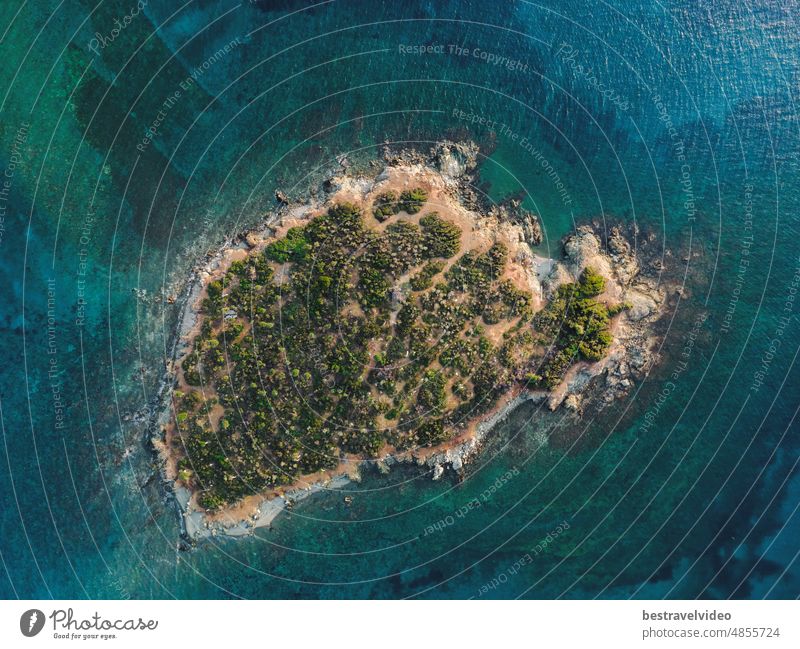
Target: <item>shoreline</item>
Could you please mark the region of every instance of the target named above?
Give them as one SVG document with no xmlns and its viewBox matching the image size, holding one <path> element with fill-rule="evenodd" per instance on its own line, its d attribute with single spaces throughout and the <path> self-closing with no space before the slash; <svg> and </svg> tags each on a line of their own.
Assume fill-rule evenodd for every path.
<svg viewBox="0 0 800 649">
<path fill-rule="evenodd" d="M 478 452 L 491 431 L 522 404 L 529 401 L 547 402 L 551 411 L 563 404 L 576 410 L 568 397 L 575 392 L 569 376 L 553 391 L 512 388 L 487 412 L 471 421 L 469 427 L 438 446 L 387 453 L 378 458 L 362 459 L 343 458 L 335 469 L 297 478 L 293 484 L 250 496 L 217 512 L 210 513 L 197 506 L 191 491 L 178 480 L 174 454 L 170 450 L 174 391 L 180 388 L 182 377 L 181 361 L 191 348 L 193 336 L 202 320 L 200 309 L 208 284 L 225 273 L 234 260 L 252 254 L 274 238 L 278 232 L 311 217 L 349 180 L 356 189 L 376 184 L 382 175 L 371 178 L 347 176 L 346 165 L 342 165 L 342 173 L 334 174 L 323 183 L 323 197 L 315 196 L 305 204 L 290 204 L 280 192 L 275 193 L 280 203 L 260 223 L 227 240 L 214 254 L 199 260 L 192 270 L 180 297 L 180 311 L 174 327 L 171 355 L 156 399 L 158 403 L 149 437 L 150 445 L 158 455 L 162 485 L 174 501 L 180 520 L 182 542 L 181 549 L 188 549 L 199 540 L 218 535 L 237 537 L 251 535 L 256 529 L 269 526 L 277 516 L 313 493 L 338 489 L 360 479 L 360 472 L 377 467 L 383 474 L 396 464 L 411 463 L 429 468 L 434 481 L 440 479 L 448 468 L 458 475 Z M 437 168 L 440 175 L 451 183 L 449 187 L 465 209 L 472 209 L 474 194 L 470 189 L 475 158 L 475 146 L 441 143 L 427 157 L 415 151 L 404 151 L 397 155 L 385 152 L 386 168 L 408 164 Z M 512 201 L 510 205 L 477 206 L 501 223 L 507 220 L 522 227 L 525 234 L 521 242 L 530 244 L 529 235 L 542 234 L 538 222 L 521 222 L 508 213 L 520 206 Z M 535 277 L 545 285 L 563 280 L 565 260 L 545 258 L 532 253 Z M 593 376 L 586 377 L 584 363 L 578 363 L 570 371 L 575 375 L 584 374 L 578 392 L 585 391 L 592 378 L 608 369 L 604 360 L 597 362 Z M 559 390 L 562 398 L 553 402 Z"/>
</svg>

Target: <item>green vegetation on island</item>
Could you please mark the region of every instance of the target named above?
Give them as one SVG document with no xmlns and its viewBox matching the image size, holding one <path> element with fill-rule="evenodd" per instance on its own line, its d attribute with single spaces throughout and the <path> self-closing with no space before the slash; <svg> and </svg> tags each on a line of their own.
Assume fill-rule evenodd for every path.
<svg viewBox="0 0 800 649">
<path fill-rule="evenodd" d="M 505 276 L 510 251 L 500 242 L 484 250 L 461 250 L 461 230 L 432 211 L 416 220 L 402 215 L 421 211 L 428 196 L 420 189 L 393 197 L 385 193 L 372 204 L 386 219 L 399 215 L 381 231 L 366 226 L 359 207 L 341 203 L 241 261 L 234 262 L 222 278 L 208 284 L 201 328 L 181 366 L 190 389 L 175 394 L 179 478 L 199 492 L 199 505 L 212 510 L 253 493 L 294 482 L 298 476 L 336 467 L 344 453 L 373 457 L 389 446 L 399 450 L 441 443 L 491 407 L 513 385 L 552 388 L 574 360 L 598 360 L 612 341 L 607 327 L 613 312 L 595 299 L 604 288 L 603 278 L 587 268 L 577 283 L 562 285 L 552 303 L 534 315 L 531 295 Z"/>
<path fill-rule="evenodd" d="M 552 347 L 542 366 L 541 381 L 544 386 L 551 389 L 560 383 L 567 369 L 577 360 L 597 361 L 603 357 L 612 341 L 609 325 L 612 317 L 628 306 L 624 304 L 610 307 L 594 299 L 605 290 L 605 279 L 591 268 L 586 267 L 577 282 L 561 285 L 557 290 L 555 298 L 535 318 L 534 325 L 543 335 L 551 337 Z"/>
<path fill-rule="evenodd" d="M 376 197 L 373 203 L 373 214 L 378 221 L 383 222 L 392 216 L 402 212 L 412 215 L 417 213 L 422 209 L 428 198 L 427 192 L 422 188 L 414 188 L 414 189 L 402 191 L 398 198 L 397 192 L 391 191 L 383 192 Z"/>
</svg>

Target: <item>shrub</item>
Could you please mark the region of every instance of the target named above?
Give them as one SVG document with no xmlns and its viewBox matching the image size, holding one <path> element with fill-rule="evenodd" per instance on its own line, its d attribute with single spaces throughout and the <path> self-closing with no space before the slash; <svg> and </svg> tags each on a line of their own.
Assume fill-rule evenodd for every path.
<svg viewBox="0 0 800 649">
<path fill-rule="evenodd" d="M 581 341 L 578 346 L 580 353 L 586 360 L 593 361 L 601 360 L 605 354 L 612 341 L 612 335 L 606 330 L 602 330 L 586 340 Z"/>
<path fill-rule="evenodd" d="M 360 219 L 361 212 L 359 207 L 351 203 L 343 202 L 333 205 L 328 211 L 328 215 L 335 223 L 347 225 L 352 223 L 356 220 Z"/>
<path fill-rule="evenodd" d="M 467 387 L 463 382 L 460 381 L 455 383 L 452 387 L 452 391 L 455 396 L 462 402 L 467 401 L 469 397 L 469 393 Z"/>
<path fill-rule="evenodd" d="M 510 280 L 501 281 L 499 288 L 502 301 L 509 309 L 512 316 L 520 316 L 527 312 L 532 300 L 531 293 L 516 288 Z"/>
<path fill-rule="evenodd" d="M 567 348 L 556 352 L 545 364 L 543 368 L 543 384 L 549 389 L 556 387 L 562 380 L 564 375 L 569 367 L 575 359 L 576 353 L 572 348 Z"/>
<path fill-rule="evenodd" d="M 445 378 L 441 371 L 434 370 L 429 370 L 426 373 L 417 395 L 417 402 L 426 414 L 441 414 L 445 404 L 446 399 L 445 388 Z"/>
<path fill-rule="evenodd" d="M 225 499 L 217 493 L 211 491 L 207 491 L 200 495 L 198 500 L 199 504 L 206 510 L 213 511 L 225 504 Z"/>
<path fill-rule="evenodd" d="M 308 243 L 305 238 L 304 233 L 304 229 L 299 227 L 294 227 L 289 229 L 283 238 L 268 245 L 265 250 L 265 256 L 269 259 L 279 263 L 294 262 L 302 260 L 306 256 L 308 249 Z"/>
<path fill-rule="evenodd" d="M 618 314 L 625 310 L 629 310 L 633 308 L 632 302 L 626 301 L 625 302 L 619 303 L 608 308 L 609 317 L 610 316 L 612 317 Z"/>
<path fill-rule="evenodd" d="M 360 296 L 362 305 L 367 308 L 384 306 L 388 301 L 388 297 L 390 286 L 388 281 L 382 272 L 372 269 L 366 268 L 361 270 L 359 277 Z"/>
<path fill-rule="evenodd" d="M 421 310 L 414 303 L 405 303 L 400 309 L 397 316 L 396 330 L 399 335 L 404 336 L 408 334 L 411 330 L 412 326 L 416 320 L 421 314 Z"/>
<path fill-rule="evenodd" d="M 399 221 L 389 225 L 386 229 L 384 236 L 386 251 L 390 258 L 389 270 L 397 275 L 404 273 L 412 266 L 420 262 L 423 238 L 419 227 L 415 224 L 408 221 Z"/>
<path fill-rule="evenodd" d="M 593 298 L 602 293 L 605 287 L 605 279 L 591 268 L 587 267 L 582 273 L 578 282 L 560 286 L 555 298 L 547 308 L 537 315 L 536 321 L 540 328 L 556 335 L 556 349 L 545 362 L 542 372 L 544 385 L 549 388 L 554 388 L 561 381 L 566 370 L 576 359 L 581 358 L 590 361 L 600 360 L 605 354 L 612 341 L 612 337 L 608 329 L 611 317 L 618 311 L 598 302 Z"/>
<path fill-rule="evenodd" d="M 420 218 L 420 225 L 423 231 L 426 257 L 436 257 L 449 258 L 455 255 L 460 248 L 461 229 L 452 222 L 444 220 L 434 211 Z"/>
<path fill-rule="evenodd" d="M 500 277 L 504 271 L 508 256 L 508 249 L 503 243 L 497 242 L 491 246 L 485 255 L 488 262 L 485 266 L 488 273 L 494 279 Z"/>
<path fill-rule="evenodd" d="M 198 368 L 199 356 L 198 352 L 194 350 L 186 356 L 182 363 L 182 366 L 185 380 L 190 385 L 199 386 L 202 382 L 202 377 Z"/>
<path fill-rule="evenodd" d="M 427 192 L 422 188 L 417 187 L 411 190 L 406 190 L 401 193 L 398 205 L 399 207 L 399 211 L 404 211 L 409 214 L 415 214 L 423 207 L 428 198 Z"/>
<path fill-rule="evenodd" d="M 433 284 L 433 277 L 442 271 L 445 264 L 441 261 L 430 261 L 424 265 L 420 271 L 410 279 L 411 288 L 415 291 L 421 291 L 430 288 Z"/>
<path fill-rule="evenodd" d="M 432 446 L 444 442 L 447 438 L 443 420 L 440 418 L 425 421 L 416 431 L 417 442 L 423 446 Z"/>
<path fill-rule="evenodd" d="M 599 295 L 605 290 L 605 279 L 591 267 L 587 266 L 583 271 L 579 279 L 579 291 L 582 297 L 594 297 Z"/>
<path fill-rule="evenodd" d="M 377 196 L 373 203 L 373 214 L 379 222 L 383 222 L 391 216 L 398 213 L 400 210 L 397 193 L 393 191 L 387 191 Z"/>
<path fill-rule="evenodd" d="M 500 304 L 494 303 L 485 306 L 482 316 L 484 321 L 488 325 L 493 325 L 498 323 L 502 320 L 503 310 Z"/>
</svg>

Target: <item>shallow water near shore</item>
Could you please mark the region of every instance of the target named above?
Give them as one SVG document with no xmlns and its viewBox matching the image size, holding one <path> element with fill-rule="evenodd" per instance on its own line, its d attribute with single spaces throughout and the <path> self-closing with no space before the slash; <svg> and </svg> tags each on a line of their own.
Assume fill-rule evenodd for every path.
<svg viewBox="0 0 800 649">
<path fill-rule="evenodd" d="M 0 596 L 33 598 L 388 597 L 795 597 L 800 589 L 797 500 L 798 315 L 798 134 L 793 92 L 800 76 L 796 18 L 775 1 L 752 6 L 636 3 L 336 2 L 309 8 L 298 2 L 214 2 L 180 9 L 171 2 L 154 1 L 97 55 L 87 48 L 94 32 L 106 33 L 126 4 L 94 5 L 76 0 L 37 36 L 52 8 L 46 3 L 24 8 L 5 34 L 0 164 L 9 180 L 0 240 L 1 411 L 0 480 Z M 473 139 L 483 147 L 480 190 L 495 200 L 518 194 L 541 218 L 547 236 L 537 252 L 556 257 L 561 237 L 583 220 L 636 222 L 643 237 L 674 252 L 664 262 L 673 277 L 686 277 L 687 288 L 664 325 L 663 363 L 628 398 L 576 425 L 535 403 L 523 404 L 501 425 L 460 482 L 450 473 L 434 483 L 424 467 L 405 466 L 305 500 L 248 539 L 211 538 L 190 552 L 178 552 L 179 520 L 145 443 L 147 412 L 159 387 L 179 311 L 164 298 L 179 293 L 193 265 L 231 235 L 264 219 L 279 188 L 298 200 L 346 152 L 353 163 L 368 165 L 386 141 L 424 149 L 441 138 Z M 522 71 L 451 53 L 450 43 L 497 54 L 529 66 Z M 573 67 L 577 61 L 630 104 L 626 111 L 609 102 Z M 401 54 L 406 44 L 444 44 L 442 54 Z M 147 144 L 142 143 L 167 99 L 182 91 Z M 7 26 L 19 7 L 12 2 L 0 10 Z"/>
</svg>

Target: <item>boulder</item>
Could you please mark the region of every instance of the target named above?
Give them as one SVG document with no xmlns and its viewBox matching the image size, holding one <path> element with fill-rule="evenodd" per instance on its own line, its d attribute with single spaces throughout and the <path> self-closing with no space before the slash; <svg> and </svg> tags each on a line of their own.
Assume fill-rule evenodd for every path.
<svg viewBox="0 0 800 649">
<path fill-rule="evenodd" d="M 600 242 L 596 235 L 589 228 L 581 227 L 575 233 L 568 236 L 564 241 L 564 253 L 569 263 L 581 270 L 586 266 L 587 261 L 595 257 L 599 254 L 601 249 Z"/>
<path fill-rule="evenodd" d="M 552 263 L 552 265 L 549 273 L 545 279 L 543 284 L 547 297 L 551 298 L 560 285 L 574 281 L 574 279 L 565 266 L 559 262 Z"/>
<path fill-rule="evenodd" d="M 578 412 L 580 408 L 580 399 L 578 395 L 574 394 L 570 394 L 563 402 L 563 406 L 567 409 L 576 412 Z"/>
<path fill-rule="evenodd" d="M 655 301 L 651 296 L 633 289 L 631 289 L 625 294 L 626 301 L 632 306 L 627 312 L 628 319 L 637 322 L 655 313 L 657 309 L 657 305 Z"/>
<path fill-rule="evenodd" d="M 526 241 L 531 245 L 540 245 L 543 239 L 543 234 L 540 222 L 537 216 L 526 210 L 519 210 L 517 221 L 522 228 Z"/>
<path fill-rule="evenodd" d="M 447 142 L 440 145 L 434 153 L 435 163 L 440 172 L 446 177 L 453 179 L 459 178 L 475 167 L 477 158 L 477 146 L 473 143 L 451 143 Z"/>
<path fill-rule="evenodd" d="M 608 248 L 611 254 L 619 256 L 628 255 L 631 251 L 631 247 L 629 243 L 621 233 L 618 227 L 613 227 L 608 238 Z"/>
</svg>

